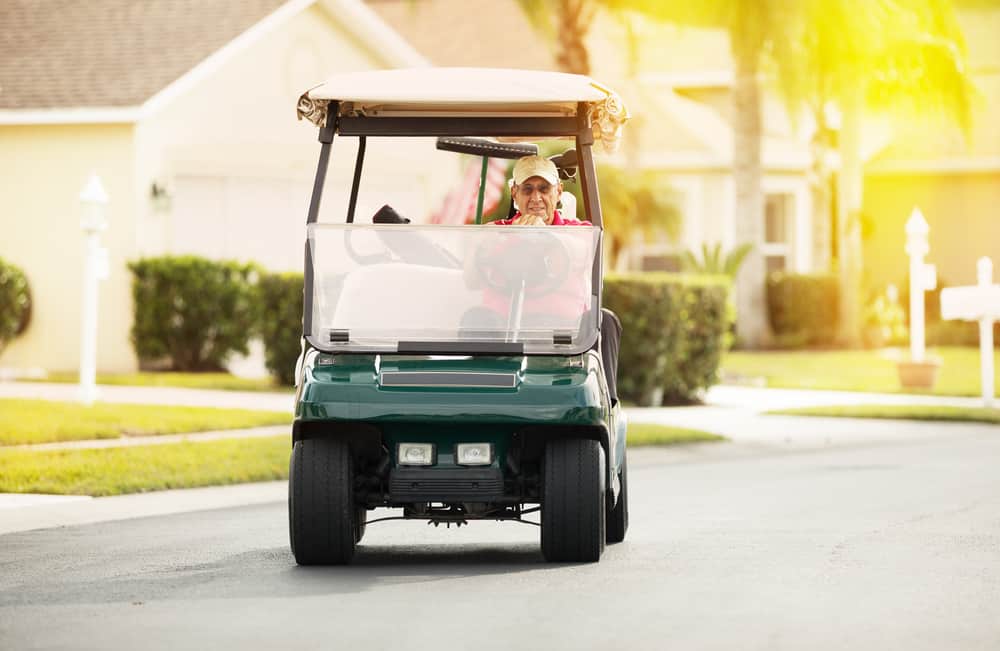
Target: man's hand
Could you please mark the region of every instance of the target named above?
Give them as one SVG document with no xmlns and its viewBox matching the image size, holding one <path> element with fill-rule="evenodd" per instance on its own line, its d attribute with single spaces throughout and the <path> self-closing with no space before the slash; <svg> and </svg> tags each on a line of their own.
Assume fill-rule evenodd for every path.
<svg viewBox="0 0 1000 651">
<path fill-rule="evenodd" d="M 542 216 L 530 214 L 522 214 L 517 219 L 512 222 L 514 225 L 527 226 L 547 226 L 546 222 Z"/>
</svg>

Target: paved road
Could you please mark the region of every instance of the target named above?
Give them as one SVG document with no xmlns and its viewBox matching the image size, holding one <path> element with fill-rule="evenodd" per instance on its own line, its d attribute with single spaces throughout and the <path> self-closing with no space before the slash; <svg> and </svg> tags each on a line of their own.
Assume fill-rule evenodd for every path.
<svg viewBox="0 0 1000 651">
<path fill-rule="evenodd" d="M 907 437 L 904 422 L 892 436 L 828 441 L 805 447 L 761 440 L 673 449 L 632 450 L 630 462 L 634 522 L 626 542 L 612 547 L 597 565 L 547 565 L 541 560 L 536 529 L 524 525 L 480 523 L 458 530 L 435 529 L 417 522 L 373 525 L 360 548 L 355 565 L 347 568 L 297 568 L 288 553 L 285 506 L 279 499 L 251 505 L 0 535 L 0 648 L 239 648 L 488 649 L 666 649 L 1000 649 L 1000 427 L 953 424 Z"/>
</svg>

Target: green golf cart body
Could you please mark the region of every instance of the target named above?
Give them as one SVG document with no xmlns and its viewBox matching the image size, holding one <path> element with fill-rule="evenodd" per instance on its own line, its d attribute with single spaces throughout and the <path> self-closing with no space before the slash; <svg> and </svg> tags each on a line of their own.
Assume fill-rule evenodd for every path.
<svg viewBox="0 0 1000 651">
<path fill-rule="evenodd" d="M 595 140 L 612 140 L 627 116 L 615 94 L 585 77 L 555 73 L 478 69 L 421 69 L 338 75 L 302 95 L 298 114 L 319 126 L 321 151 L 307 223 L 303 349 L 299 362 L 289 486 L 289 523 L 292 550 L 299 565 L 349 563 L 375 508 L 403 509 L 400 518 L 461 525 L 473 520 L 507 520 L 541 525 L 541 550 L 548 561 L 598 561 L 606 543 L 623 541 L 628 526 L 625 415 L 614 394 L 614 364 L 609 365 L 606 341 L 617 321 L 601 308 L 601 215 L 592 151 Z M 545 227 L 410 224 L 387 206 L 371 222 L 354 220 L 368 139 L 437 137 L 437 150 L 513 158 L 536 149 L 528 140 L 571 138 L 573 148 L 557 159 L 561 176 L 581 183 L 584 218 L 593 226 Z M 357 153 L 346 221 L 320 224 L 318 217 L 332 144 L 357 140 Z M 540 523 L 524 516 L 540 512 Z"/>
</svg>

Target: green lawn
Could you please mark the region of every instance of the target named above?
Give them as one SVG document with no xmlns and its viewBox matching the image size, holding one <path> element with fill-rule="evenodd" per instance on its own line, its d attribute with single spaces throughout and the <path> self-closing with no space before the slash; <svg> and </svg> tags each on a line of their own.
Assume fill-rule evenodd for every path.
<svg viewBox="0 0 1000 651">
<path fill-rule="evenodd" d="M 66 494 L 101 496 L 169 489 L 286 479 L 290 449 L 290 436 L 232 439 L 147 446 L 68 450 L 48 450 L 0 449 L 0 492 Z M 629 427 L 629 446 L 665 445 L 724 440 L 720 435 L 657 425 L 634 424 Z"/>
<path fill-rule="evenodd" d="M 767 387 L 859 391 L 895 393 L 903 392 L 898 379 L 895 360 L 908 358 L 908 352 L 896 348 L 870 351 L 859 350 L 839 351 L 763 351 L 759 352 L 733 351 L 726 354 L 721 362 L 724 381 L 742 381 L 763 377 Z M 979 352 L 977 348 L 943 347 L 927 351 L 942 360 L 936 384 L 930 393 L 938 395 L 977 396 L 981 394 Z M 996 386 L 1000 386 L 1000 352 L 995 351 Z"/>
<path fill-rule="evenodd" d="M 860 418 L 904 419 L 943 421 L 964 421 L 994 423 L 1000 424 L 1000 409 L 974 408 L 946 406 L 912 405 L 850 405 L 846 406 L 812 407 L 770 411 L 766 413 L 776 414 Z"/>
<path fill-rule="evenodd" d="M 630 447 L 661 445 L 669 445 L 727 440 L 724 437 L 703 431 L 672 427 L 657 424 L 635 423 L 630 423 L 628 428 L 627 441 Z"/>
<path fill-rule="evenodd" d="M 103 496 L 159 490 L 282 479 L 287 478 L 290 449 L 290 435 L 263 438 L 229 439 L 201 442 L 189 442 L 151 446 L 136 446 L 96 449 L 39 451 L 0 449 L 0 492 L 64 494 Z"/>
<path fill-rule="evenodd" d="M 279 386 L 271 378 L 241 378 L 225 373 L 141 372 L 126 374 L 98 374 L 96 383 L 109 385 L 145 386 L 252 391 L 293 391 L 290 387 Z M 80 380 L 76 373 L 64 372 L 55 372 L 41 378 L 24 379 L 30 381 L 68 383 L 76 383 Z"/>
<path fill-rule="evenodd" d="M 28 444 L 77 440 L 117 438 L 121 436 L 144 436 L 284 424 L 290 424 L 292 416 L 286 413 L 233 409 L 97 403 L 89 407 L 73 403 L 18 399 L 0 399 L 0 445 Z"/>
</svg>

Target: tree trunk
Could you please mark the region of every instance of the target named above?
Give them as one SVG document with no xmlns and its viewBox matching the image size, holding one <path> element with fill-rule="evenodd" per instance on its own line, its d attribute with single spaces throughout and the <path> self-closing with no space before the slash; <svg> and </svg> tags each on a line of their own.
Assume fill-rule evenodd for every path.
<svg viewBox="0 0 1000 651">
<path fill-rule="evenodd" d="M 845 90 L 841 103 L 842 121 L 839 145 L 841 156 L 841 168 L 837 186 L 838 195 L 837 220 L 840 290 L 841 343 L 853 347 L 858 345 L 860 340 L 862 244 L 861 233 L 861 213 L 863 193 L 863 163 L 861 156 L 862 89 L 857 86 Z"/>
<path fill-rule="evenodd" d="M 736 277 L 737 339 L 741 347 L 760 348 L 767 344 L 770 338 L 766 315 L 765 276 L 765 261 L 761 251 L 763 240 L 763 204 L 761 146 L 762 132 L 760 91 L 757 77 L 760 46 L 752 34 L 737 24 L 730 32 L 731 45 L 736 68 L 736 76 L 733 90 L 734 112 L 734 169 L 736 246 L 749 242 L 754 247 L 747 256 Z"/>
<path fill-rule="evenodd" d="M 832 184 L 833 173 L 828 162 L 832 150 L 829 138 L 829 130 L 823 119 L 822 109 L 818 109 L 816 117 L 816 131 L 810 143 L 812 163 L 810 173 L 810 188 L 812 199 L 812 270 L 820 272 L 830 271 L 831 263 L 833 237 L 832 218 L 833 199 Z"/>
<path fill-rule="evenodd" d="M 585 40 L 594 16 L 594 7 L 590 5 L 589 0 L 561 0 L 559 4 L 557 27 L 558 32 L 556 36 L 558 44 L 556 62 L 562 71 L 575 74 L 590 75 L 589 55 L 586 45 Z"/>
</svg>

